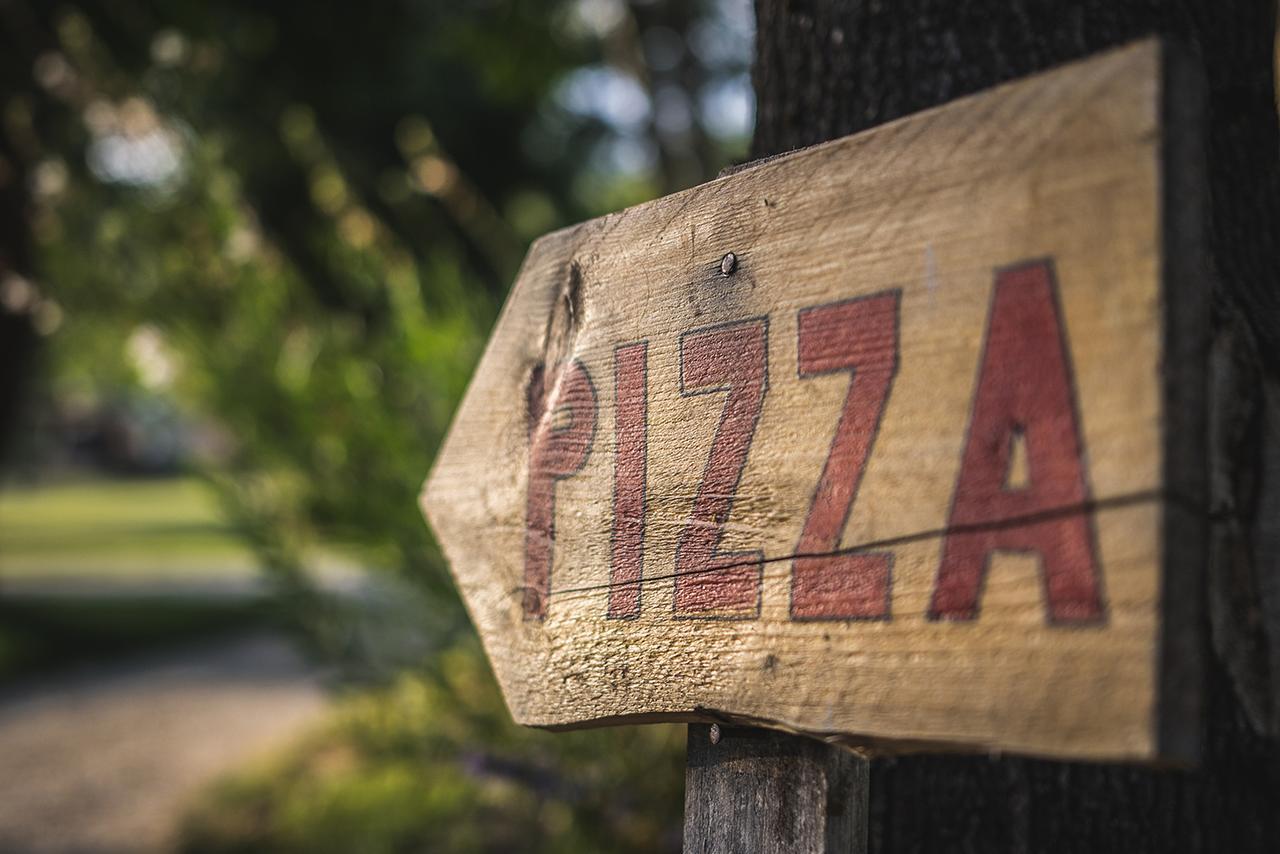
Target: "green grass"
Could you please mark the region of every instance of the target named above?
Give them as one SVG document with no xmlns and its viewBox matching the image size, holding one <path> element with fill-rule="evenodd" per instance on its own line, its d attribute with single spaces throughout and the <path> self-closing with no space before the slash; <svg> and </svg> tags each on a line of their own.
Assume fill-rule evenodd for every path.
<svg viewBox="0 0 1280 854">
<path fill-rule="evenodd" d="M 213 596 L 182 584 L 193 581 L 251 581 L 259 577 L 253 555 L 227 525 L 209 488 L 194 478 L 156 480 L 100 481 L 0 490 L 0 682 L 81 662 L 96 661 L 279 620 L 279 608 L 251 585 L 241 585 L 239 595 Z"/>
<path fill-rule="evenodd" d="M 118 578 L 180 579 L 194 574 L 245 577 L 256 574 L 254 556 L 227 525 L 208 486 L 193 478 L 154 480 L 100 481 L 0 491 L 0 590 L 5 579 Z"/>
</svg>

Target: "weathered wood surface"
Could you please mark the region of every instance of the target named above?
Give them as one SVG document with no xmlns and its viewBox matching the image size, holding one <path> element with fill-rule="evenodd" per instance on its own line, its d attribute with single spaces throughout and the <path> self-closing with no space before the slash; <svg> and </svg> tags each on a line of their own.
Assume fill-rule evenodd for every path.
<svg viewBox="0 0 1280 854">
<path fill-rule="evenodd" d="M 1141 758 L 1194 755 L 1199 575 L 1203 567 L 1204 284 L 1198 255 L 1194 89 L 1172 104 L 1162 97 L 1163 52 L 1147 42 L 733 174 L 695 189 L 545 237 L 532 248 L 422 498 L 517 721 L 542 727 L 719 716 L 886 743 L 929 742 L 1074 757 Z"/>
<path fill-rule="evenodd" d="M 866 851 L 868 761 L 850 752 L 802 737 L 757 728 L 693 724 L 689 725 L 683 851 L 687 854 L 861 854 Z"/>
</svg>

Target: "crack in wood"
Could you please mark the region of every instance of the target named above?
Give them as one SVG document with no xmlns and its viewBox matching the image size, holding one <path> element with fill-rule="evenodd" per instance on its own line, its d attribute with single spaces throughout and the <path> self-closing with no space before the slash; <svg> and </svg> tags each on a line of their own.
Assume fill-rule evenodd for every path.
<svg viewBox="0 0 1280 854">
<path fill-rule="evenodd" d="M 1180 505 L 1199 513 L 1198 505 L 1191 500 L 1159 490 L 1144 490 L 1013 517 L 981 523 L 955 525 L 864 542 L 836 550 L 817 552 L 794 552 L 757 561 L 718 565 L 712 568 L 644 576 L 643 582 L 665 581 L 677 578 L 717 572 L 736 566 L 779 563 L 799 559 L 838 556 L 908 544 L 958 534 L 1006 529 L 1058 519 L 1081 513 L 1095 513 L 1162 501 Z M 617 584 L 606 582 L 601 584 L 552 589 L 548 596 L 605 591 L 618 586 L 635 585 L 634 580 Z M 519 586 L 510 591 L 511 595 L 522 595 L 525 587 Z M 1205 514 L 1212 519 L 1215 514 Z"/>
</svg>

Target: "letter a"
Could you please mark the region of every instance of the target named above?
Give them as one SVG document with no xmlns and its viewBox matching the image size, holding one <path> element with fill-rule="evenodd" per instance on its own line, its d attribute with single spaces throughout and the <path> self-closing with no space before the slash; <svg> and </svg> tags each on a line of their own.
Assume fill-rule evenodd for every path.
<svg viewBox="0 0 1280 854">
<path fill-rule="evenodd" d="M 1037 554 L 1050 623 L 1095 622 L 1103 617 L 1096 546 L 1087 508 L 1088 495 L 1083 449 L 1075 403 L 1069 354 L 1050 261 L 1038 261 L 997 272 L 985 344 L 941 562 L 929 612 L 930 620 L 972 620 L 975 616 L 992 553 L 999 550 Z"/>
</svg>

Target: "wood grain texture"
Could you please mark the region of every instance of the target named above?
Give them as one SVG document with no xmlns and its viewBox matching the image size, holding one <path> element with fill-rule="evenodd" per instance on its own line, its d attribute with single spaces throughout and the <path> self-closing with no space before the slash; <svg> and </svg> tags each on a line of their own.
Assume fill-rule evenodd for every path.
<svg viewBox="0 0 1280 854">
<path fill-rule="evenodd" d="M 1189 757 L 1195 753 L 1196 704 L 1160 704 L 1167 685 L 1196 684 L 1199 612 L 1190 593 L 1203 566 L 1203 382 L 1206 316 L 1193 221 L 1172 246 L 1169 209 L 1194 203 L 1195 149 L 1163 144 L 1170 116 L 1160 88 L 1170 56 L 1151 41 L 1003 87 L 909 119 L 742 170 L 712 183 L 545 237 L 533 246 L 422 496 L 517 721 L 549 727 L 718 716 L 877 743 L 937 743 L 1071 757 Z M 1194 118 L 1177 114 L 1178 133 L 1195 135 Z M 1170 183 L 1171 156 L 1188 178 Z M 731 276 L 720 271 L 726 252 L 737 258 Z M 632 376 L 643 349 L 645 376 Z"/>
<path fill-rule="evenodd" d="M 804 737 L 748 727 L 717 726 L 713 740 L 711 725 L 689 725 L 683 852 L 687 854 L 829 854 L 865 854 L 867 837 L 868 760 Z"/>
</svg>

